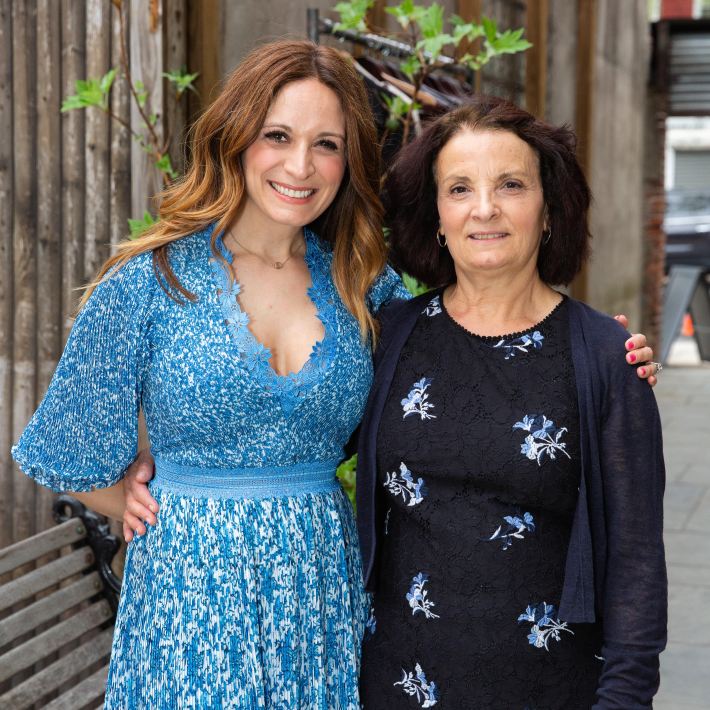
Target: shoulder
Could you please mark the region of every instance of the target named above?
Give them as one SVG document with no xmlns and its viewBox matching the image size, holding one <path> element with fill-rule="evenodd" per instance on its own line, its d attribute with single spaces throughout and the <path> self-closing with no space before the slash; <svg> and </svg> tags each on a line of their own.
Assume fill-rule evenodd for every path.
<svg viewBox="0 0 710 710">
<path fill-rule="evenodd" d="M 424 293 L 414 298 L 404 299 L 394 299 L 382 307 L 378 313 L 378 320 L 380 324 L 380 337 L 375 355 L 375 362 L 379 363 L 392 340 L 397 339 L 394 335 L 402 330 L 411 331 L 418 317 L 423 311 L 432 298 L 432 293 Z"/>
<path fill-rule="evenodd" d="M 618 321 L 606 314 L 596 310 L 583 302 L 570 298 L 568 303 L 570 319 L 570 333 L 573 345 L 583 343 L 587 351 L 598 360 L 605 361 L 617 361 L 625 350 L 624 344 L 629 334 Z"/>
<path fill-rule="evenodd" d="M 379 312 L 390 303 L 394 301 L 406 301 L 410 299 L 411 295 L 404 285 L 402 279 L 396 271 L 389 265 L 385 265 L 385 267 L 375 280 L 370 288 L 368 295 L 369 305 L 372 312 L 379 315 Z"/>
<path fill-rule="evenodd" d="M 383 305 L 378 314 L 379 319 L 383 330 L 393 326 L 401 321 L 408 316 L 412 317 L 421 313 L 432 298 L 432 294 L 428 292 L 412 298 L 396 298 Z"/>
</svg>

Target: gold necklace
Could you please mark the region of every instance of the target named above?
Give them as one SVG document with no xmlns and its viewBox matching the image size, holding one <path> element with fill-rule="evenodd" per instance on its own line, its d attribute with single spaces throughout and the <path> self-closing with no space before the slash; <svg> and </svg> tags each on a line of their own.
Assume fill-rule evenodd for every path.
<svg viewBox="0 0 710 710">
<path fill-rule="evenodd" d="M 295 255 L 293 253 L 289 253 L 288 257 L 282 261 L 276 261 L 272 262 L 263 256 L 248 249 L 240 242 L 232 232 L 228 233 L 236 243 L 239 246 L 248 253 L 256 257 L 273 268 L 278 270 L 283 269 L 284 265 Z"/>
</svg>

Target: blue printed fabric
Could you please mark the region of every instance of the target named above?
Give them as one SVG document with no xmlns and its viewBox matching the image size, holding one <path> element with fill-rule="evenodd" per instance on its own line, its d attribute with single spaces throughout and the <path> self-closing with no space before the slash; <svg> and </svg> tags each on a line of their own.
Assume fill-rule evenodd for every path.
<svg viewBox="0 0 710 710">
<path fill-rule="evenodd" d="M 139 256 L 101 282 L 79 315 L 46 396 L 12 453 L 25 473 L 56 491 L 85 491 L 118 483 L 136 453 L 138 409 L 144 410 L 153 453 L 159 459 L 178 466 L 215 469 L 294 467 L 342 459 L 344 446 L 361 417 L 373 373 L 369 345 L 362 342 L 357 322 L 341 303 L 330 274 L 332 252 L 316 235 L 306 231 L 306 261 L 312 277 L 310 294 L 326 333 L 301 371 L 283 378 L 270 369 L 270 352 L 255 340 L 237 300 L 239 283 L 231 282 L 210 249 L 211 227 L 172 244 L 170 262 L 181 283 L 198 298 L 181 304 L 168 296 L 155 278 L 151 254 Z M 342 490 L 233 499 L 175 492 L 154 484 L 152 490 L 160 505 L 158 524 L 129 546 L 106 695 L 106 708 L 359 708 L 357 681 L 360 641 L 368 615 L 352 509 Z M 389 299 L 407 297 L 400 280 L 389 268 L 374 285 L 369 296 L 373 312 Z"/>
</svg>

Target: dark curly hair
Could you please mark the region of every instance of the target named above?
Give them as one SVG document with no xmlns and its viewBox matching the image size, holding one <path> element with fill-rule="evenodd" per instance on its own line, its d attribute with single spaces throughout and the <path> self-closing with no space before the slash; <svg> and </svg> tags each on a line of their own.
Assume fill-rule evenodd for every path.
<svg viewBox="0 0 710 710">
<path fill-rule="evenodd" d="M 435 239 L 439 223 L 435 177 L 435 162 L 444 145 L 462 130 L 509 131 L 531 146 L 539 158 L 540 175 L 551 234 L 548 243 L 541 243 L 537 265 L 540 278 L 549 285 L 568 284 L 580 270 L 589 253 L 588 212 L 591 200 L 591 192 L 575 153 L 576 137 L 568 127 L 558 127 L 536 119 L 533 115 L 504 99 L 490 96 L 476 96 L 468 103 L 433 120 L 417 138 L 402 149 L 385 179 L 383 198 L 387 213 L 386 221 L 390 231 L 391 259 L 394 265 L 432 287 L 447 286 L 455 281 L 454 263 L 447 248 L 440 248 Z"/>
</svg>

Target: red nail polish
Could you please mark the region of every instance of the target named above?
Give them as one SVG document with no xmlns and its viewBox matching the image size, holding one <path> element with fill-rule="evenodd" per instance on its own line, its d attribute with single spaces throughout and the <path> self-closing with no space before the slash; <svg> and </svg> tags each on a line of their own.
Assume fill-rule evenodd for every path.
<svg viewBox="0 0 710 710">
<path fill-rule="evenodd" d="M 628 355 L 628 361 L 632 363 L 636 361 L 636 357 L 633 353 Z"/>
<path fill-rule="evenodd" d="M 628 350 L 632 350 L 633 348 L 633 342 L 629 340 L 629 341 L 626 342 L 626 346 Z"/>
<path fill-rule="evenodd" d="M 640 374 L 643 376 L 645 376 L 646 372 L 646 368 L 640 368 Z"/>
</svg>

